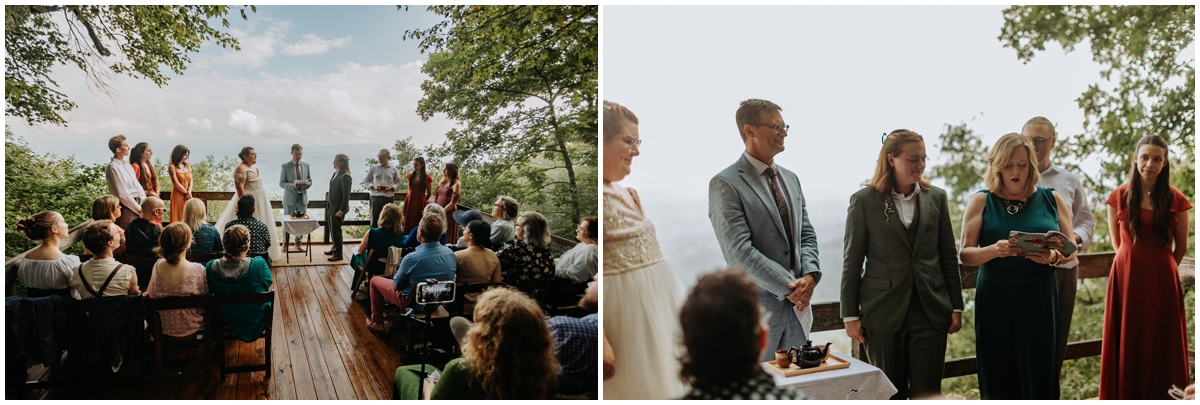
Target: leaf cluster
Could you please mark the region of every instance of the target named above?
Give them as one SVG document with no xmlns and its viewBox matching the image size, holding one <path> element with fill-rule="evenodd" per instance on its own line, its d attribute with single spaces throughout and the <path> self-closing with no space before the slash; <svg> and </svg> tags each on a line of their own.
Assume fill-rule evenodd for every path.
<svg viewBox="0 0 1200 405">
<path fill-rule="evenodd" d="M 147 78 L 160 87 L 167 84 L 170 78 L 164 68 L 177 75 L 182 74 L 190 61 L 189 53 L 199 52 L 201 44 L 210 41 L 224 48 L 240 49 L 236 38 L 211 26 L 209 20 L 220 18 L 222 27 L 230 26 L 224 17 L 232 10 L 238 10 L 242 18 L 246 18 L 246 7 L 207 5 L 79 5 L 49 6 L 5 5 L 5 74 L 6 114 L 21 118 L 30 124 L 47 123 L 66 126 L 66 120 L 61 114 L 78 106 L 57 89 L 58 85 L 50 76 L 52 68 L 60 64 L 75 66 L 84 72 L 90 86 L 111 97 L 117 93 L 107 83 L 115 75 L 125 75 L 138 79 Z M 65 24 L 61 26 L 55 20 L 54 13 L 60 13 Z M 247 6 L 253 12 L 256 6 Z"/>
</svg>

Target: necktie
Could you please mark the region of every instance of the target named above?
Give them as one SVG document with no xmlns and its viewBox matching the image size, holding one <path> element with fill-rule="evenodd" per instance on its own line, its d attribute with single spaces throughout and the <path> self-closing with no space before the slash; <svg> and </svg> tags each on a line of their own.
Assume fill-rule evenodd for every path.
<svg viewBox="0 0 1200 405">
<path fill-rule="evenodd" d="M 791 218 L 791 214 L 781 188 L 778 183 L 775 169 L 769 166 L 764 173 L 768 176 L 769 180 L 770 190 L 772 194 L 782 221 L 789 244 L 790 270 L 795 270 L 795 259 L 796 254 L 793 250 L 795 246 Z"/>
<path fill-rule="evenodd" d="M 301 165 L 298 162 L 293 165 L 295 166 L 296 178 L 297 181 L 302 179 L 301 169 Z M 297 194 L 302 194 L 303 189 L 298 189 L 296 190 Z"/>
</svg>

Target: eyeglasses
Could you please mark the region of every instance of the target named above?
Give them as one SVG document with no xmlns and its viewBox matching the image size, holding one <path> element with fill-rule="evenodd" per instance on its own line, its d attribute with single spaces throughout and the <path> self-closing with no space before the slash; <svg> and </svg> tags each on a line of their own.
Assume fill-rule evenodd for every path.
<svg viewBox="0 0 1200 405">
<path fill-rule="evenodd" d="M 631 147 L 635 149 L 639 147 L 642 141 L 639 137 L 635 137 L 622 134 L 622 136 L 625 142 L 629 143 Z"/>
<path fill-rule="evenodd" d="M 523 229 L 523 224 L 518 222 L 519 223 L 515 223 L 515 227 L 522 227 Z"/>
<path fill-rule="evenodd" d="M 1054 138 L 1036 137 L 1031 139 L 1035 145 L 1040 145 L 1048 141 L 1053 139 Z"/>
<path fill-rule="evenodd" d="M 776 135 L 778 135 L 784 132 L 787 132 L 791 125 L 781 124 L 749 124 L 751 125 L 763 127 L 767 127 L 771 128 L 775 131 Z"/>
</svg>

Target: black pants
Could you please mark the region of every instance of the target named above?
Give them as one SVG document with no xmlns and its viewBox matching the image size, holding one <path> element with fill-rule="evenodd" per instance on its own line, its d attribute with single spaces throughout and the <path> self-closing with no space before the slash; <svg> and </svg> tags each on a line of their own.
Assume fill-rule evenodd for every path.
<svg viewBox="0 0 1200 405">
<path fill-rule="evenodd" d="M 371 220 L 370 227 L 374 228 L 378 227 L 378 219 L 384 206 L 393 202 L 393 196 L 369 196 L 369 202 L 371 213 Z"/>
<path fill-rule="evenodd" d="M 343 241 L 343 237 L 342 228 L 343 218 L 335 216 L 333 212 L 327 212 L 327 221 L 333 245 L 330 251 L 336 256 L 342 255 Z"/>
</svg>

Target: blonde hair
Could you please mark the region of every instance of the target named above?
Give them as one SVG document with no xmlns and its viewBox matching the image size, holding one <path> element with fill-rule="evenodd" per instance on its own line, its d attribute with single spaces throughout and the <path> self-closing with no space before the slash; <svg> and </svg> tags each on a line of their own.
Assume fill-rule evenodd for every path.
<svg viewBox="0 0 1200 405">
<path fill-rule="evenodd" d="M 489 399 L 547 399 L 551 397 L 556 386 L 555 380 L 560 368 L 555 355 L 555 347 L 542 311 L 533 299 L 509 287 L 491 289 L 481 294 L 474 309 L 475 323 L 468 332 L 467 344 L 463 345 L 463 357 Z"/>
<path fill-rule="evenodd" d="M 201 225 L 207 223 L 206 208 L 204 202 L 198 198 L 191 198 L 185 203 L 182 221 L 194 232 L 200 229 Z"/>
<path fill-rule="evenodd" d="M 161 232 L 159 242 L 159 246 L 154 248 L 154 252 L 158 254 L 170 264 L 178 264 L 192 244 L 192 231 L 187 224 L 180 222 L 176 222 L 168 225 Z"/>
<path fill-rule="evenodd" d="M 403 229 L 403 216 L 400 207 L 394 204 L 389 203 L 389 204 L 384 205 L 378 219 L 378 228 L 384 229 L 398 235 L 402 233 Z"/>
<path fill-rule="evenodd" d="M 56 218 L 57 212 L 51 211 L 41 211 L 27 218 L 19 219 L 15 225 L 16 229 L 29 239 L 34 240 L 43 240 L 50 236 L 50 230 L 54 228 L 57 224 Z M 64 237 L 67 235 L 60 235 Z"/>
<path fill-rule="evenodd" d="M 1026 179 L 1025 189 L 1021 195 L 1028 196 L 1035 192 L 1039 178 L 1037 156 L 1032 141 L 1028 138 L 1017 133 L 1008 133 L 999 139 L 989 152 L 988 159 L 989 164 L 984 177 L 987 189 L 993 193 L 999 192 L 1003 187 L 1002 172 L 1010 162 L 1011 155 L 1019 147 L 1025 147 L 1029 162 L 1029 174 Z"/>
<path fill-rule="evenodd" d="M 94 220 L 115 220 L 116 218 L 112 216 L 113 212 L 117 212 L 117 218 L 120 215 L 120 202 L 118 198 L 112 195 L 102 195 L 94 200 L 92 207 L 92 211 L 91 218 Z"/>
<path fill-rule="evenodd" d="M 626 125 L 637 125 L 639 122 L 635 114 L 627 108 L 617 103 L 605 100 L 603 108 L 604 142 L 608 143 L 618 134 L 620 134 Z"/>
<path fill-rule="evenodd" d="M 894 169 L 887 163 L 887 156 L 890 155 L 899 158 L 903 148 L 909 144 L 916 142 L 923 143 L 923 137 L 915 132 L 905 129 L 897 129 L 887 135 L 879 153 L 874 176 L 868 185 L 879 193 L 887 194 L 899 185 L 895 184 Z M 922 190 L 928 190 L 931 182 L 923 177 L 917 181 Z"/>
</svg>

